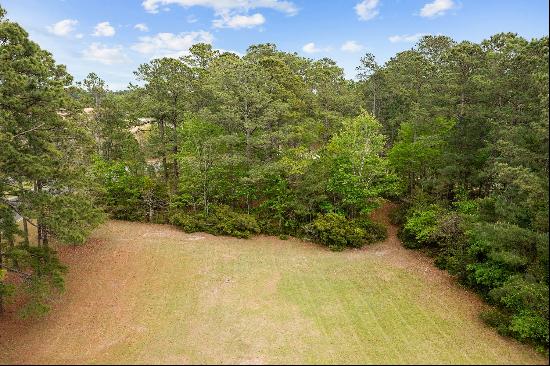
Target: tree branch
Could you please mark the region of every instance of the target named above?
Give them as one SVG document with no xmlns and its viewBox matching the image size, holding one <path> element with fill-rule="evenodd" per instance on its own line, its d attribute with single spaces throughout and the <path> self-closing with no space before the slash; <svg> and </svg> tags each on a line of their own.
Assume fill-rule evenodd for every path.
<svg viewBox="0 0 550 366">
<path fill-rule="evenodd" d="M 0 202 L 5 204 L 9 207 L 16 213 L 29 223 L 34 226 L 37 227 L 37 225 L 35 224 L 29 219 L 22 214 L 21 213 L 12 203 L 4 199 L 3 198 Z"/>
<path fill-rule="evenodd" d="M 12 136 L 12 140 L 13 140 L 17 137 L 31 132 L 38 129 L 46 124 L 46 122 L 44 122 L 30 129 L 19 133 Z"/>
<path fill-rule="evenodd" d="M 16 274 L 28 280 L 32 277 L 32 275 L 22 271 L 20 271 L 16 269 L 7 267 L 3 265 L 0 265 L 0 269 L 4 269 L 8 271 Z"/>
</svg>

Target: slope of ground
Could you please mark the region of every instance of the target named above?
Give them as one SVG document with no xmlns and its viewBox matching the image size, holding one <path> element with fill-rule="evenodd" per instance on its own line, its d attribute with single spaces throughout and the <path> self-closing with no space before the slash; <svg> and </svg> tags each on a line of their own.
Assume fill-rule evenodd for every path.
<svg viewBox="0 0 550 366">
<path fill-rule="evenodd" d="M 60 297 L 47 317 L 37 321 L 23 321 L 10 314 L 0 320 L 0 363 L 331 363 L 544 363 L 548 361 L 529 348 L 499 336 L 477 318 L 483 304 L 475 295 L 457 286 L 447 274 L 434 268 L 430 260 L 417 253 L 402 248 L 391 225 L 388 240 L 361 250 L 334 253 L 315 245 L 294 240 L 283 241 L 263 236 L 244 240 L 200 234 L 185 234 L 170 226 L 111 221 L 97 230 L 86 246 L 60 248 L 61 257 L 70 267 L 65 294 Z M 388 205 L 374 215 L 387 224 Z"/>
</svg>

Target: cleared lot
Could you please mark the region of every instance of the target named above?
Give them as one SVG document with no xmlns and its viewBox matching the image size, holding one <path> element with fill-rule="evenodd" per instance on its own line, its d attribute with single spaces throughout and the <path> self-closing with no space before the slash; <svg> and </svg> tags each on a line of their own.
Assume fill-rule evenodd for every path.
<svg viewBox="0 0 550 366">
<path fill-rule="evenodd" d="M 459 287 L 445 273 L 434 268 L 426 258 L 400 247 L 392 227 L 388 241 L 361 250 L 333 253 L 313 244 L 293 240 L 283 241 L 269 236 L 244 240 L 200 234 L 186 234 L 169 226 L 111 221 L 96 231 L 87 245 L 75 248 L 60 248 L 61 256 L 70 267 L 66 291 L 46 318 L 38 321 L 21 321 L 10 315 L 0 321 L 0 363 L 499 363 L 546 363 L 545 359 L 530 348 L 499 336 L 495 331 L 483 325 L 477 316 L 483 305 L 476 296 Z M 379 219 L 386 220 L 386 212 L 380 211 Z"/>
</svg>

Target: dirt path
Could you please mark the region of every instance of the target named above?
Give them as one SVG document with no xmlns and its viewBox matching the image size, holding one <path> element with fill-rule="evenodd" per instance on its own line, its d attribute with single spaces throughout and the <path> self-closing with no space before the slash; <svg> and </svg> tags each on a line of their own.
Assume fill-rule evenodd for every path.
<svg viewBox="0 0 550 366">
<path fill-rule="evenodd" d="M 397 235 L 398 227 L 392 224 L 389 217 L 390 212 L 398 207 L 391 203 L 386 203 L 372 214 L 372 219 L 385 225 L 388 230 L 388 238 L 384 241 L 362 249 L 378 257 L 383 261 L 392 265 L 392 266 L 404 269 L 416 275 L 420 276 L 434 285 L 434 291 L 439 297 L 442 291 L 449 296 L 460 299 L 460 303 L 463 307 L 461 310 L 468 314 L 476 322 L 482 323 L 479 317 L 481 311 L 488 308 L 488 305 L 477 295 L 459 284 L 456 279 L 447 272 L 438 268 L 433 264 L 434 259 L 429 257 L 422 252 L 408 249 L 404 247 Z M 433 293 L 427 293 L 427 300 L 431 302 Z"/>
</svg>

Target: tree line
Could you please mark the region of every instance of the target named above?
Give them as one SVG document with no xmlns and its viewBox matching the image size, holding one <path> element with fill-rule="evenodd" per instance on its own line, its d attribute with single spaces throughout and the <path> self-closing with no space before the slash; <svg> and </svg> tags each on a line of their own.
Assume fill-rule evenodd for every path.
<svg viewBox="0 0 550 366">
<path fill-rule="evenodd" d="M 48 240 L 78 245 L 105 217 L 173 224 L 185 230 L 246 237 L 259 233 L 307 238 L 337 251 L 378 241 L 387 235 L 384 227 L 370 220 L 369 214 L 385 200 L 397 201 L 400 207 L 392 215 L 405 246 L 429 252 L 437 263 L 494 305 L 482 318 L 501 333 L 548 349 L 548 37 L 530 40 L 508 33 L 498 34 L 479 43 L 456 42 L 446 36 L 425 36 L 412 48 L 379 65 L 371 53 L 362 57 L 357 80 L 345 79 L 343 69 L 328 58 L 313 60 L 280 50 L 273 44 L 251 45 L 244 56 L 214 50 L 209 44 L 195 44 L 184 57 L 154 59 L 135 70 L 136 84 L 115 93 L 94 72 L 81 82 L 74 82 L 63 66 L 57 65 L 50 54 L 28 39 L 26 31 L 0 13 L 0 305 L 9 294 L 26 289 L 25 315 L 44 312 L 52 292 L 62 288 L 63 268 Z"/>
</svg>

